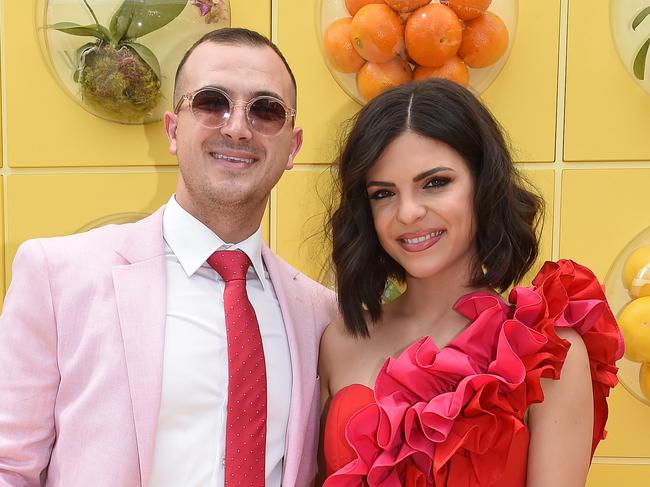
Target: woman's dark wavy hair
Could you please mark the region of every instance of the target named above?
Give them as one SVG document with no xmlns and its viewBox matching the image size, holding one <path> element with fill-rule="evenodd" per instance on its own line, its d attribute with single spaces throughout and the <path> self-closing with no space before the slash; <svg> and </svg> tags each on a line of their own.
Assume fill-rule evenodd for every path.
<svg viewBox="0 0 650 487">
<path fill-rule="evenodd" d="M 502 291 L 520 280 L 532 266 L 538 254 L 538 229 L 543 209 L 543 201 L 540 196 L 525 188 L 526 183 L 515 168 L 500 126 L 489 112 L 471 92 L 455 83 L 444 80 L 428 80 L 405 84 L 388 91 L 373 99 L 351 120 L 352 126 L 342 143 L 335 167 L 338 207 L 330 212 L 328 231 L 332 240 L 332 253 L 340 308 L 347 330 L 355 336 L 370 336 L 364 314 L 364 308 L 374 323 L 380 319 L 383 292 L 389 279 L 404 281 L 405 271 L 383 249 L 376 234 L 366 189 L 367 173 L 392 141 L 407 131 L 444 142 L 460 154 L 468 164 L 474 180 L 474 212 L 476 219 L 475 241 L 477 261 L 469 284 L 476 287 L 487 287 Z"/>
</svg>

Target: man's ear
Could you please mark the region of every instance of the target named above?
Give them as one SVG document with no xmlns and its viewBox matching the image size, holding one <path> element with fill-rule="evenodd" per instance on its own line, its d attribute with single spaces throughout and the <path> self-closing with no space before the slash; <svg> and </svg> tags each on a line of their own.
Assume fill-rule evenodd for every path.
<svg viewBox="0 0 650 487">
<path fill-rule="evenodd" d="M 170 111 L 166 111 L 163 118 L 164 126 L 167 137 L 169 141 L 169 151 L 172 155 L 176 155 L 177 153 L 176 133 L 178 120 L 178 115 Z"/>
<path fill-rule="evenodd" d="M 292 169 L 294 160 L 302 145 L 303 141 L 303 131 L 300 127 L 293 128 L 291 150 L 287 163 L 286 170 Z"/>
</svg>

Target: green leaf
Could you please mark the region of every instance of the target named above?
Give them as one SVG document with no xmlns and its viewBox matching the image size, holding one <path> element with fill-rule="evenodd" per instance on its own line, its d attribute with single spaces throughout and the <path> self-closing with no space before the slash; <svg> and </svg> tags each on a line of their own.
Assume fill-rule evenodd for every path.
<svg viewBox="0 0 650 487">
<path fill-rule="evenodd" d="M 111 41 L 115 46 L 124 38 L 131 24 L 135 11 L 135 2 L 131 1 L 132 2 L 124 2 L 117 12 L 113 16 L 109 28 L 111 35 Z"/>
<path fill-rule="evenodd" d="M 632 23 L 632 27 L 634 31 L 642 21 L 649 15 L 650 15 L 650 7 L 646 7 L 635 17 Z"/>
<path fill-rule="evenodd" d="M 138 43 L 130 42 L 124 45 L 134 50 L 139 57 L 150 67 L 156 75 L 159 81 L 161 79 L 161 70 L 158 59 L 154 53 L 150 49 L 143 45 Z"/>
<path fill-rule="evenodd" d="M 633 66 L 633 71 L 636 78 L 640 80 L 644 80 L 645 69 L 648 50 L 650 46 L 650 38 L 646 40 L 637 53 L 634 59 Z"/>
<path fill-rule="evenodd" d="M 70 22 L 61 22 L 49 26 L 49 28 L 72 35 L 81 36 L 95 37 L 101 40 L 108 41 L 110 36 L 108 30 L 102 26 L 95 25 L 95 24 L 84 26 Z"/>
<path fill-rule="evenodd" d="M 125 34 L 121 38 L 122 41 L 133 40 L 159 29 L 174 20 L 183 10 L 187 4 L 189 0 L 125 0 L 114 15 L 110 25 L 116 25 L 116 33 L 118 27 L 122 27 L 128 23 Z"/>
</svg>

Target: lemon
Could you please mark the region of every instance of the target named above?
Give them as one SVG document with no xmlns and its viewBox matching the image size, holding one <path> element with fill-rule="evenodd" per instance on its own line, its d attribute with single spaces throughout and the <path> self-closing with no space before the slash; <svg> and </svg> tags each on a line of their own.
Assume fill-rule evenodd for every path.
<svg viewBox="0 0 650 487">
<path fill-rule="evenodd" d="M 628 359 L 637 362 L 650 362 L 650 296 L 636 299 L 632 301 L 623 309 L 618 318 L 618 323 L 624 337 L 625 343 L 625 354 Z"/>
<path fill-rule="evenodd" d="M 640 368 L 639 375 L 639 379 L 641 390 L 644 396 L 650 401 L 650 363 L 643 363 Z"/>
<path fill-rule="evenodd" d="M 650 296 L 650 244 L 637 249 L 629 256 L 624 265 L 623 270 L 623 282 L 625 287 L 632 298 Z"/>
</svg>

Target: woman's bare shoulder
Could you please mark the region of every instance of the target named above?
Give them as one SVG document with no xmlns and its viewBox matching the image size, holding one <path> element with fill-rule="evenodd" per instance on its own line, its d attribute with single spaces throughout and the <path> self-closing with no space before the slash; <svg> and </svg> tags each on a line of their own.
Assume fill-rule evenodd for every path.
<svg viewBox="0 0 650 487">
<path fill-rule="evenodd" d="M 343 355 L 344 357 L 348 352 L 349 348 L 353 347 L 355 342 L 360 339 L 353 335 L 346 327 L 343 318 L 339 314 L 333 321 L 329 323 L 322 335 L 320 345 L 320 357 L 330 359 Z"/>
</svg>

